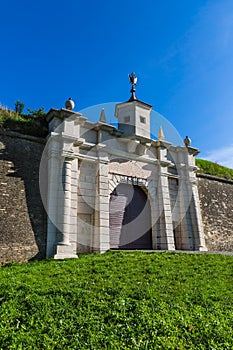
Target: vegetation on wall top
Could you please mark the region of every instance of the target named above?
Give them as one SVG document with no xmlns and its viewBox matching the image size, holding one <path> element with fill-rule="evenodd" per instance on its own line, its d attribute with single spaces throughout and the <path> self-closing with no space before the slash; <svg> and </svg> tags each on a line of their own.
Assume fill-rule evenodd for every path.
<svg viewBox="0 0 233 350">
<path fill-rule="evenodd" d="M 196 159 L 196 164 L 198 167 L 199 168 L 198 173 L 203 174 L 208 174 L 210 175 L 228 179 L 233 179 L 233 169 L 228 168 L 213 162 L 201 159 Z"/>
<path fill-rule="evenodd" d="M 7 130 L 15 131 L 24 134 L 39 137 L 45 137 L 48 133 L 48 128 L 47 123 L 45 117 L 46 114 L 43 107 L 37 110 L 31 110 L 30 108 L 26 108 L 28 113 L 23 113 L 24 103 L 20 101 L 15 101 L 15 109 L 14 111 L 0 105 L 0 128 Z"/>
</svg>

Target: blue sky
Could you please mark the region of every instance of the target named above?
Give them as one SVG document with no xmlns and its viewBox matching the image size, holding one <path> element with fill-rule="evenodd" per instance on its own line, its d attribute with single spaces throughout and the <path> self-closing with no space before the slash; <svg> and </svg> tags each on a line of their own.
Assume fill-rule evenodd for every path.
<svg viewBox="0 0 233 350">
<path fill-rule="evenodd" d="M 0 24 L 1 42 L 1 67 L 0 102 L 9 108 L 14 108 L 14 102 L 19 99 L 32 109 L 43 107 L 47 110 L 51 108 L 62 108 L 67 97 L 72 97 L 76 103 L 76 111 L 96 104 L 117 101 L 127 101 L 130 88 L 127 75 L 134 70 L 138 77 L 137 98 L 153 105 L 153 109 L 168 119 L 178 130 L 182 138 L 189 134 L 193 146 L 200 148 L 200 157 L 215 161 L 233 168 L 233 6 L 233 0 L 155 0 L 81 1 L 77 0 L 65 1 L 42 0 L 37 2 L 9 0 L 1 3 L 1 20 Z"/>
</svg>

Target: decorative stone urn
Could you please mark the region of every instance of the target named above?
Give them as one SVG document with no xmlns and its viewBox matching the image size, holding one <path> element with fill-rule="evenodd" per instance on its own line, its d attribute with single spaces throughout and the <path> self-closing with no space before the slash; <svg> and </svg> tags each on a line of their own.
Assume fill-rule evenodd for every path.
<svg viewBox="0 0 233 350">
<path fill-rule="evenodd" d="M 69 98 L 65 103 L 65 105 L 66 109 L 71 110 L 73 110 L 75 106 L 75 104 L 73 100 L 71 99 L 73 98 Z"/>
</svg>

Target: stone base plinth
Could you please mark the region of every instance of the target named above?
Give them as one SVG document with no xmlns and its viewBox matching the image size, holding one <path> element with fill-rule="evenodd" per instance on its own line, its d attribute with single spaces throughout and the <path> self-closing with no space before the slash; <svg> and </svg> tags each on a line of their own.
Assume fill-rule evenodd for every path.
<svg viewBox="0 0 233 350">
<path fill-rule="evenodd" d="M 56 254 L 54 255 L 54 259 L 59 259 L 74 258 L 78 258 L 78 257 L 73 251 L 73 249 L 71 245 L 69 245 L 57 244 L 56 249 Z"/>
<path fill-rule="evenodd" d="M 208 250 L 206 246 L 199 246 L 197 250 L 201 252 L 207 252 Z"/>
</svg>

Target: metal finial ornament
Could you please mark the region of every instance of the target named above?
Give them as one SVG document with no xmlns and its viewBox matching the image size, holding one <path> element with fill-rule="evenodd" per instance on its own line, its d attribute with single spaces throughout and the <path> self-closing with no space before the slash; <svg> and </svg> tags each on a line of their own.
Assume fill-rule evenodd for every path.
<svg viewBox="0 0 233 350">
<path fill-rule="evenodd" d="M 131 92 L 131 96 L 129 100 L 129 101 L 133 101 L 138 99 L 137 98 L 135 95 L 136 90 L 135 87 L 137 84 L 137 78 L 134 72 L 132 72 L 132 73 L 128 75 L 129 80 L 131 85 L 132 85 L 132 87 L 130 91 Z"/>
</svg>

